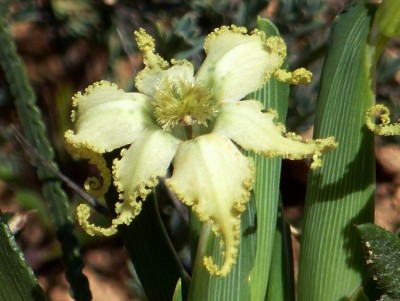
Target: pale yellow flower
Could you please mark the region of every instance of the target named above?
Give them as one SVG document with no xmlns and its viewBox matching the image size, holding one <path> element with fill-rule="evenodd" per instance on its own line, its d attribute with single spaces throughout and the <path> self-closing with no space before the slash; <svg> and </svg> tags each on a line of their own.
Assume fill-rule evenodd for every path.
<svg viewBox="0 0 400 301">
<path fill-rule="evenodd" d="M 65 136 L 68 147 L 72 153 L 91 159 L 99 168 L 104 182 L 100 193 L 104 193 L 110 183 L 111 178 L 101 154 L 123 147 L 120 156 L 114 160 L 112 171 L 113 182 L 120 194 L 120 202 L 116 203 L 116 217 L 109 228 L 102 228 L 87 222 L 91 212 L 85 204 L 78 207 L 78 220 L 90 235 L 101 234 L 110 235 L 116 232 L 118 224 L 128 224 L 140 212 L 141 203 L 157 184 L 159 177 L 166 177 L 167 170 L 172 162 L 174 172 L 165 182 L 181 201 L 192 208 L 202 222 L 209 223 L 215 234 L 223 237 L 224 261 L 222 266 L 217 266 L 210 257 L 203 258 L 205 265 L 211 274 L 223 276 L 229 272 L 236 260 L 240 235 L 240 216 L 249 200 L 255 177 L 253 161 L 242 154 L 236 145 L 268 157 L 279 156 L 290 159 L 313 158 L 311 169 L 321 165 L 320 155 L 333 149 L 336 145 L 333 138 L 304 141 L 298 136 L 292 133 L 285 134 L 284 126 L 274 122 L 276 113 L 265 110 L 258 100 L 239 101 L 248 94 L 257 90 L 272 76 L 290 83 L 309 82 L 311 74 L 302 68 L 292 73 L 280 69 L 286 55 L 286 45 L 280 37 L 267 37 L 257 30 L 248 35 L 245 28 L 232 26 L 218 28 L 205 39 L 206 58 L 195 76 L 192 64 L 187 61 L 173 61 L 169 63 L 156 54 L 154 40 L 142 29 L 135 33 L 137 43 L 143 55 L 145 67 L 134 80 L 139 93 L 126 93 L 115 85 L 105 81 L 99 82 L 87 88 L 85 94 L 77 93 L 73 100 L 73 113 L 74 129 L 66 132 Z"/>
</svg>

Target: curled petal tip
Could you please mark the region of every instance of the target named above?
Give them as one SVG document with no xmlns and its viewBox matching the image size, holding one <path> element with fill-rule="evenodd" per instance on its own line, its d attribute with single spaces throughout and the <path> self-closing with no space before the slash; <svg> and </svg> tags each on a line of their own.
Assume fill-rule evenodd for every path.
<svg viewBox="0 0 400 301">
<path fill-rule="evenodd" d="M 223 239 L 221 242 L 223 249 L 222 256 L 224 261 L 221 266 L 218 266 L 213 260 L 211 256 L 205 256 L 203 259 L 203 263 L 204 265 L 211 275 L 223 277 L 230 273 L 233 267 L 236 262 L 236 259 L 238 255 L 238 248 L 240 241 L 240 219 L 232 226 L 233 232 L 228 235 L 228 236 L 223 233 Z"/>
<path fill-rule="evenodd" d="M 390 110 L 384 105 L 379 104 L 374 106 L 373 106 L 367 110 L 366 117 L 366 126 L 377 135 L 390 136 L 396 135 L 400 135 L 400 123 L 390 123 Z M 380 121 L 380 125 L 375 122 L 375 117 L 379 117 Z"/>
<path fill-rule="evenodd" d="M 151 52 L 155 51 L 155 41 L 153 37 L 148 34 L 147 33 L 143 28 L 139 28 L 138 30 L 134 31 L 134 36 L 137 43 L 138 47 L 140 51 L 145 52 L 149 51 Z"/>
<path fill-rule="evenodd" d="M 318 168 L 322 166 L 322 161 L 321 156 L 331 151 L 336 148 L 338 144 L 337 143 L 334 137 L 327 137 L 329 138 L 321 139 L 316 139 L 315 141 L 316 145 L 316 149 L 313 156 L 313 161 L 311 164 L 310 169 L 314 169 Z"/>
<path fill-rule="evenodd" d="M 142 52 L 144 64 L 148 67 L 152 69 L 164 69 L 169 67 L 169 63 L 162 58 L 159 54 L 155 53 L 155 42 L 154 38 L 147 33 L 143 28 L 141 28 L 134 32 L 135 39 L 139 49 Z"/>
<path fill-rule="evenodd" d="M 98 235 L 110 236 L 116 233 L 117 230 L 116 225 L 111 225 L 110 227 L 106 228 L 101 227 L 93 224 L 89 222 L 90 214 L 90 207 L 85 204 L 80 204 L 77 208 L 77 219 L 82 228 L 91 236 Z"/>
<path fill-rule="evenodd" d="M 95 165 L 98 170 L 100 174 L 100 178 L 94 177 L 89 177 L 85 182 L 84 187 L 90 194 L 94 196 L 99 197 L 105 194 L 108 189 L 111 182 L 111 174 L 108 168 L 105 160 L 102 155 L 98 153 L 89 146 L 82 143 L 76 141 L 75 136 L 71 130 L 68 130 L 65 134 L 65 145 L 66 149 L 71 155 L 75 155 L 81 158 L 88 159 L 90 164 Z"/>
<path fill-rule="evenodd" d="M 117 213 L 117 217 L 112 220 L 112 224 L 108 227 L 101 227 L 96 225 L 89 222 L 90 216 L 90 207 L 85 204 L 80 204 L 77 208 L 77 217 L 78 221 L 81 226 L 88 234 L 92 236 L 97 235 L 110 236 L 114 235 L 117 231 L 117 226 L 124 224 L 129 225 L 134 218 L 140 213 L 141 208 L 141 204 L 135 200 L 131 199 L 130 200 L 116 203 L 115 208 L 115 212 Z"/>
<path fill-rule="evenodd" d="M 285 70 L 279 69 L 275 71 L 274 75 L 279 81 L 287 83 L 296 85 L 303 84 L 307 84 L 311 82 L 312 77 L 312 73 L 306 69 L 304 68 L 300 68 L 293 71 L 294 72 L 289 72 Z"/>
</svg>

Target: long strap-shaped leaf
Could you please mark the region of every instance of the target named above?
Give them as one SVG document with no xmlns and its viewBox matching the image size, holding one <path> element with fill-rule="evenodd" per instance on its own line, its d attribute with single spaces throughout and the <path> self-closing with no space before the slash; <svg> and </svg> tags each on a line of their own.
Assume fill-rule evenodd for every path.
<svg viewBox="0 0 400 301">
<path fill-rule="evenodd" d="M 264 300 L 270 275 L 270 268 L 272 259 L 277 221 L 278 207 L 280 194 L 279 189 L 280 182 L 281 158 L 267 158 L 251 154 L 254 159 L 256 166 L 256 181 L 254 190 L 257 212 L 257 245 L 256 256 L 254 262 L 254 266 L 251 273 L 251 291 L 250 300 L 255 301 L 259 301 Z M 289 85 L 283 83 L 271 78 L 264 88 L 252 94 L 247 98 L 259 99 L 265 107 L 273 109 L 278 112 L 279 122 L 285 122 L 288 107 L 289 89 Z M 256 21 L 258 29 L 266 33 L 267 36 L 271 36 L 280 35 L 277 29 L 269 20 L 260 18 Z M 281 274 L 276 276 L 280 278 Z"/>
<path fill-rule="evenodd" d="M 0 17 L 0 64 L 4 71 L 12 93 L 15 99 L 15 103 L 20 119 L 25 136 L 31 145 L 35 147 L 42 157 L 57 168 L 52 147 L 46 135 L 44 126 L 39 109 L 36 104 L 36 98 L 27 78 L 26 73 L 13 41 L 4 20 Z M 61 245 L 63 258 L 66 268 L 66 272 L 67 278 L 71 286 L 73 297 L 77 300 L 91 300 L 91 295 L 87 279 L 82 273 L 83 264 L 79 254 L 79 250 L 77 240 L 73 233 L 74 224 L 67 197 L 61 186 L 61 182 L 45 167 L 39 163 L 37 170 L 38 176 L 42 183 L 42 190 L 49 207 L 53 223 L 56 229 L 56 233 Z"/>
<path fill-rule="evenodd" d="M 37 280 L 24 258 L 23 254 L 16 243 L 12 234 L 5 221 L 0 214 L 0 284 L 1 282 L 0 291 L 0 300 L 19 301 L 26 301 L 33 300 L 37 301 L 46 300 L 45 296 L 37 281 Z"/>
<path fill-rule="evenodd" d="M 277 227 L 274 238 L 274 245 L 272 257 L 273 259 L 271 263 L 270 274 L 267 293 L 265 300 L 288 301 L 295 301 L 294 276 L 291 236 L 289 224 L 285 221 L 282 203 L 279 207 Z"/>
<path fill-rule="evenodd" d="M 372 49 L 368 44 L 369 33 L 373 9 L 367 6 L 362 0 L 355 5 L 351 6 L 338 17 L 331 32 L 329 48 L 323 68 L 320 91 L 317 107 L 314 137 L 335 136 L 338 142 L 338 148 L 325 157 L 323 167 L 310 174 L 306 199 L 305 218 L 301 247 L 298 286 L 298 301 L 341 300 L 355 292 L 362 283 L 365 267 L 362 256 L 359 236 L 354 225 L 373 221 L 375 177 L 374 145 L 373 136 L 364 125 L 366 110 L 375 102 L 371 78 L 375 67 L 371 65 Z"/>
</svg>

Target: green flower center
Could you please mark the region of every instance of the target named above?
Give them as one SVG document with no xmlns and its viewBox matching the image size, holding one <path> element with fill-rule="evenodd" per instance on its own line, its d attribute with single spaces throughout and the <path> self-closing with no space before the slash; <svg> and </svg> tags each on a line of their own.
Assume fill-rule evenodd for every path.
<svg viewBox="0 0 400 301">
<path fill-rule="evenodd" d="M 157 124 L 165 130 L 168 131 L 177 126 L 183 126 L 188 134 L 188 139 L 194 138 L 191 132 L 192 125 L 197 124 L 207 126 L 209 121 L 213 119 L 218 112 L 218 104 L 213 98 L 210 92 L 201 85 L 195 85 L 193 81 L 188 80 L 164 78 L 157 90 L 154 100 L 154 104 L 155 108 L 154 113 Z"/>
</svg>

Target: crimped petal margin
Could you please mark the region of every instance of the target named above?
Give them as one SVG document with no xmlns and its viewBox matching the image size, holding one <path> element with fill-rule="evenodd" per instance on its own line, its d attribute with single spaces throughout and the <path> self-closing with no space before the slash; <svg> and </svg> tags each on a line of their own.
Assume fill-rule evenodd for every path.
<svg viewBox="0 0 400 301">
<path fill-rule="evenodd" d="M 208 134 L 183 143 L 179 149 L 173 163 L 174 167 L 173 176 L 166 181 L 167 186 L 186 204 L 196 213 L 201 221 L 209 223 L 215 235 L 222 235 L 224 250 L 224 262 L 219 268 L 209 256 L 204 258 L 204 264 L 211 274 L 219 276 L 224 276 L 229 273 L 236 260 L 240 238 L 240 216 L 249 200 L 251 190 L 254 183 L 254 165 L 252 160 L 244 157 L 231 141 L 225 137 L 214 134 Z"/>
<path fill-rule="evenodd" d="M 150 99 L 145 95 L 138 93 L 127 93 L 120 89 L 114 84 L 104 81 L 100 81 L 88 87 L 83 94 L 78 91 L 73 98 L 73 109 L 71 118 L 74 123 L 74 130 L 67 133 L 66 138 L 67 143 L 74 145 L 84 145 L 95 152 L 100 153 L 108 152 L 128 144 L 132 142 L 144 128 L 150 124 L 154 124 L 152 113 L 153 108 Z"/>
<path fill-rule="evenodd" d="M 368 128 L 376 134 L 379 135 L 387 136 L 400 135 L 400 123 L 390 123 L 390 110 L 384 105 L 380 104 L 373 106 L 367 110 L 366 117 L 366 124 Z M 378 124 L 372 120 L 376 117 L 379 117 L 382 123 Z"/>
<path fill-rule="evenodd" d="M 286 55 L 286 46 L 283 40 L 279 37 L 266 37 L 263 32 L 253 31 L 249 36 L 245 27 L 237 27 L 233 25 L 229 27 L 225 26 L 217 29 L 206 38 L 204 49 L 206 50 L 207 56 L 196 76 L 196 81 L 210 88 L 218 101 L 233 101 L 241 99 L 248 94 L 257 90 L 265 83 L 274 72 L 280 68 Z"/>
<path fill-rule="evenodd" d="M 313 161 L 311 165 L 313 169 L 322 166 L 321 155 L 330 151 L 336 147 L 336 143 L 333 137 L 321 139 L 302 141 L 300 137 L 293 133 L 286 133 L 285 127 L 281 124 L 274 123 L 276 112 L 272 111 L 267 112 L 263 112 L 262 104 L 258 101 L 254 100 L 247 100 L 245 101 L 223 103 L 220 107 L 220 112 L 218 116 L 214 127 L 213 132 L 223 135 L 233 140 L 246 150 L 250 150 L 268 157 L 281 156 L 281 157 L 294 160 L 308 157 L 312 157 Z"/>
</svg>

